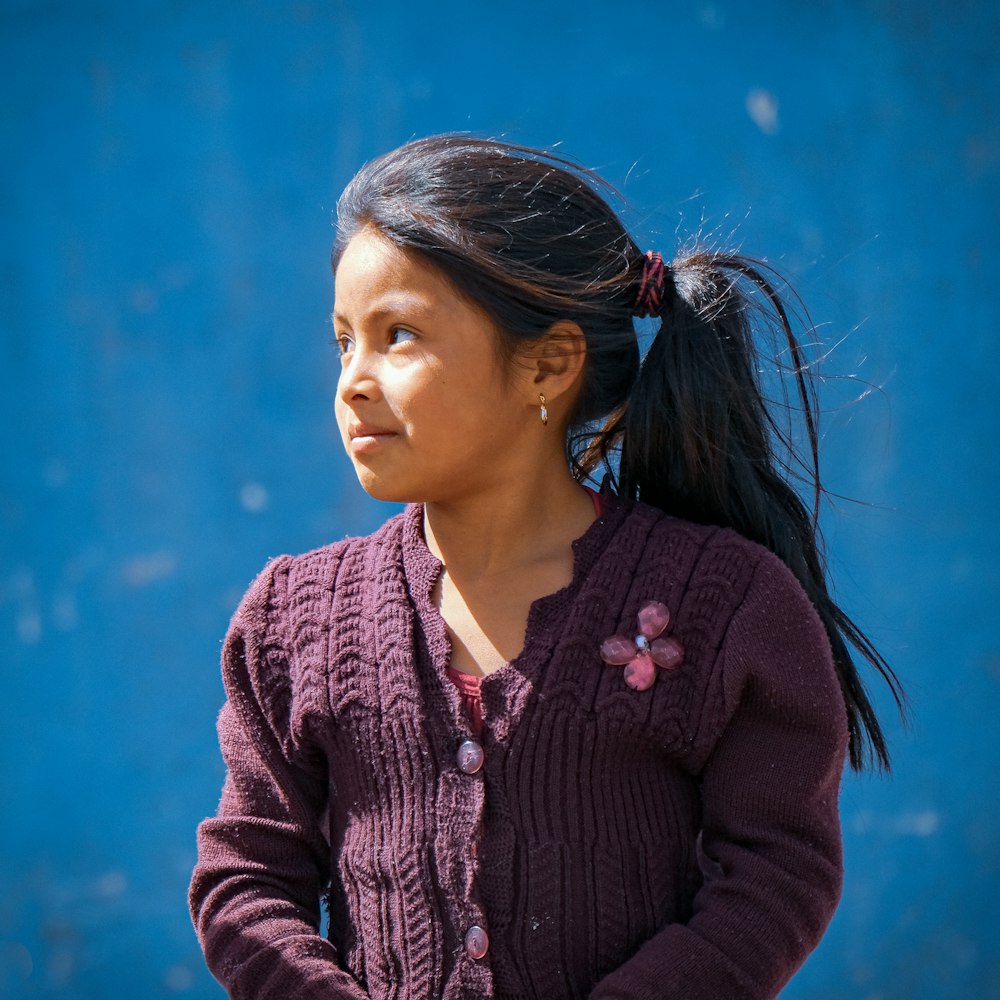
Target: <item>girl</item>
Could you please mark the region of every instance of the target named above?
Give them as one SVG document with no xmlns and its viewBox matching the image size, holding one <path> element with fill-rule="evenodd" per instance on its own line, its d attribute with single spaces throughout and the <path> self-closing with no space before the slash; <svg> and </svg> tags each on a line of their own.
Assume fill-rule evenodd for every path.
<svg viewBox="0 0 1000 1000">
<path fill-rule="evenodd" d="M 739 256 L 694 252 L 668 263 L 632 242 L 592 174 L 548 153 L 451 134 L 413 142 L 365 166 L 339 200 L 334 325 L 343 360 L 335 407 L 345 446 L 364 489 L 376 498 L 410 504 L 374 534 L 269 563 L 232 619 L 222 658 L 227 697 L 218 725 L 228 772 L 217 816 L 201 823 L 190 907 L 209 966 L 234 998 L 590 1000 L 730 1000 L 773 997 L 817 944 L 835 909 L 843 881 L 837 795 L 845 756 L 859 769 L 869 754 L 888 767 L 885 740 L 847 648 L 854 646 L 902 697 L 894 674 L 829 596 L 813 511 L 790 488 L 773 444 L 786 441 L 762 398 L 746 286 L 769 303 L 787 341 L 810 449 L 807 461 L 818 503 L 815 411 L 802 358 L 781 301 L 759 268 Z M 642 359 L 632 317 L 659 317 L 659 331 Z M 330 931 L 320 935 L 320 896 L 325 890 Z M 582 485 L 605 469 L 599 493 Z"/>
</svg>

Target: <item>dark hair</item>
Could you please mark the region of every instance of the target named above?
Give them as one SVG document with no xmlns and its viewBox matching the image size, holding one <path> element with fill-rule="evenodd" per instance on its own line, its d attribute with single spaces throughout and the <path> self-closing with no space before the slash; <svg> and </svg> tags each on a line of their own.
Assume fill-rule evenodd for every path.
<svg viewBox="0 0 1000 1000">
<path fill-rule="evenodd" d="M 742 256 L 696 249 L 677 257 L 668 268 L 660 329 L 643 359 L 633 319 L 646 258 L 607 201 L 613 191 L 598 175 L 554 154 L 492 140 L 449 134 L 413 141 L 365 165 L 339 198 L 334 268 L 349 239 L 367 225 L 439 269 L 458 290 L 486 312 L 499 329 L 501 353 L 510 363 L 526 342 L 540 341 L 560 319 L 579 325 L 586 339 L 586 362 L 567 437 L 567 458 L 581 480 L 603 465 L 610 471 L 618 492 L 692 521 L 729 527 L 776 552 L 797 576 L 826 626 L 846 705 L 852 768 L 859 770 L 872 759 L 889 769 L 886 740 L 848 647 L 853 646 L 885 679 L 902 714 L 905 698 L 896 674 L 829 594 L 818 526 L 820 496 L 816 407 L 810 373 L 768 266 Z M 793 376 L 808 443 L 804 457 L 767 403 L 760 379 L 761 357 L 754 334 L 768 325 L 750 321 L 768 315 L 786 343 L 789 361 L 777 366 Z M 791 482 L 799 480 L 811 486 L 812 506 L 808 510 Z"/>
</svg>

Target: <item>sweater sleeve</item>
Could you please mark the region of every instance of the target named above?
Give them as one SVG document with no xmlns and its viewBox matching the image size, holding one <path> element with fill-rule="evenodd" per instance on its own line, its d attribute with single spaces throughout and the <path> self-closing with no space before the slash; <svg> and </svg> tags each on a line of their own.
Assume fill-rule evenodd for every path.
<svg viewBox="0 0 1000 1000">
<path fill-rule="evenodd" d="M 227 773 L 217 815 L 199 824 L 198 857 L 189 892 L 190 910 L 209 968 L 235 1000 L 366 1000 L 367 995 L 339 963 L 334 945 L 319 934 L 320 898 L 328 879 L 328 847 L 319 821 L 326 804 L 327 777 L 321 755 L 308 752 L 291 730 L 292 694 L 288 660 L 281 641 L 288 559 L 284 556 L 268 565 L 251 587 L 233 618 L 223 647 L 222 670 L 227 699 L 219 716 L 218 730 Z"/>
<path fill-rule="evenodd" d="M 668 924 L 630 958 L 596 985 L 589 1000 L 764 1000 L 775 997 L 819 942 L 839 902 L 843 873 L 838 798 L 848 739 L 846 712 L 824 626 L 796 579 L 779 560 L 768 552 L 757 568 L 751 587 L 731 622 L 723 644 L 721 681 L 722 727 L 701 774 L 702 845 L 710 871 L 695 898 L 693 916 L 686 924 Z"/>
</svg>

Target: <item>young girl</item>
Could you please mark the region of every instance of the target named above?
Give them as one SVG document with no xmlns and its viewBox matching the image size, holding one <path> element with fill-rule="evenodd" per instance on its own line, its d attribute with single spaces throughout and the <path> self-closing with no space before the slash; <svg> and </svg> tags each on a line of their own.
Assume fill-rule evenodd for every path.
<svg viewBox="0 0 1000 1000">
<path fill-rule="evenodd" d="M 228 772 L 217 816 L 201 823 L 189 904 L 209 966 L 235 999 L 512 1000 L 731 1000 L 774 997 L 818 942 L 835 909 L 843 882 L 837 793 L 846 754 L 857 769 L 869 754 L 888 767 L 885 740 L 847 648 L 854 645 L 901 696 L 894 674 L 829 596 L 814 517 L 788 484 L 773 444 L 784 440 L 763 398 L 750 320 L 756 299 L 768 302 L 787 341 L 810 450 L 807 461 L 818 502 L 815 413 L 801 354 L 773 285 L 746 258 L 697 251 L 667 263 L 636 245 L 608 205 L 596 176 L 542 151 L 456 135 L 417 140 L 365 166 L 341 196 L 335 255 L 335 335 L 343 357 L 335 407 L 345 446 L 364 489 L 375 498 L 410 504 L 374 534 L 269 563 L 234 616 L 222 653 L 227 699 L 218 724 Z M 659 317 L 658 333 L 642 359 L 632 317 Z M 325 892 L 330 931 L 320 935 L 320 898 Z"/>
</svg>

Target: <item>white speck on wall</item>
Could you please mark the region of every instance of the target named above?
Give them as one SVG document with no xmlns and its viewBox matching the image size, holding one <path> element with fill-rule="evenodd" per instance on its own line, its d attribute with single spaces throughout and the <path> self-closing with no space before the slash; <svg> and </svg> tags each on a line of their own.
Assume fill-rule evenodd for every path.
<svg viewBox="0 0 1000 1000">
<path fill-rule="evenodd" d="M 194 984 L 194 978 L 190 969 L 183 965 L 178 964 L 171 967 L 166 973 L 164 979 L 165 984 L 168 990 L 172 992 L 182 992 L 191 989 Z"/>
<path fill-rule="evenodd" d="M 52 619 L 56 628 L 61 631 L 71 631 L 78 625 L 79 617 L 75 595 L 69 592 L 64 592 L 56 595 L 53 602 Z"/>
<path fill-rule="evenodd" d="M 128 585 L 135 587 L 141 587 L 170 576 L 176 571 L 176 558 L 171 552 L 162 551 L 143 555 L 139 555 L 127 560 L 122 564 L 121 571 L 122 577 Z"/>
<path fill-rule="evenodd" d="M 933 835 L 938 829 L 940 825 L 940 817 L 937 811 L 930 810 L 902 813 L 896 817 L 895 832 L 899 834 L 926 837 Z"/>
<path fill-rule="evenodd" d="M 40 612 L 36 606 L 22 606 L 18 611 L 16 619 L 16 626 L 18 638 L 22 643 L 32 645 L 40 641 L 42 632 L 42 624 Z"/>
<path fill-rule="evenodd" d="M 750 117 L 762 132 L 766 134 L 773 134 L 777 132 L 779 124 L 778 115 L 778 102 L 774 94 L 764 89 L 756 88 L 749 91 L 746 98 L 746 108 Z"/>
<path fill-rule="evenodd" d="M 924 809 L 904 812 L 890 816 L 876 816 L 867 811 L 858 812 L 851 821 L 851 829 L 854 833 L 864 835 L 878 834 L 882 835 L 928 837 L 933 835 L 939 830 L 941 823 L 940 813 L 933 809 Z"/>
<path fill-rule="evenodd" d="M 5 580 L 0 580 L 0 603 L 11 601 L 16 608 L 14 617 L 16 634 L 22 644 L 34 645 L 42 638 L 42 622 L 39 602 L 33 573 L 28 568 L 19 567 Z"/>
<path fill-rule="evenodd" d="M 64 945 L 51 950 L 47 960 L 45 974 L 48 982 L 60 988 L 70 982 L 77 971 L 78 963 L 75 953 L 68 947 Z"/>
<path fill-rule="evenodd" d="M 268 506 L 269 498 L 267 490 L 261 484 L 254 482 L 246 482 L 240 490 L 240 501 L 243 508 L 252 513 L 261 513 Z"/>
<path fill-rule="evenodd" d="M 714 30 L 718 30 L 724 27 L 725 23 L 725 14 L 718 7 L 713 4 L 704 4 L 699 8 L 698 13 L 699 19 L 702 25 L 706 28 Z"/>
<path fill-rule="evenodd" d="M 123 895 L 127 888 L 127 878 L 124 872 L 117 870 L 111 870 L 104 873 L 97 878 L 93 885 L 94 895 L 105 898 L 114 898 Z"/>
</svg>

